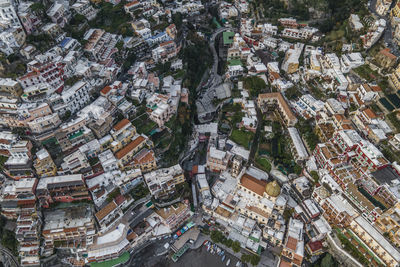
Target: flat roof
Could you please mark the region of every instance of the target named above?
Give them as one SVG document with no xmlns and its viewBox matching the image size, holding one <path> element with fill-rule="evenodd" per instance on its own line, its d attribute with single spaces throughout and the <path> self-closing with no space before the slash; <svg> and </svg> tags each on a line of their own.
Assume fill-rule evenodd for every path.
<svg viewBox="0 0 400 267">
<path fill-rule="evenodd" d="M 392 246 L 390 242 L 387 241 L 383 235 L 379 233 L 377 229 L 370 224 L 366 219 L 361 216 L 358 216 L 355 220 L 359 226 L 360 226 L 385 250 L 387 251 L 389 255 L 395 259 L 395 261 L 399 262 L 400 260 L 400 253 L 397 249 Z"/>
<path fill-rule="evenodd" d="M 223 32 L 223 44 L 225 45 L 234 43 L 233 42 L 233 38 L 235 34 L 234 32 L 226 31 L 227 32 Z"/>
<path fill-rule="evenodd" d="M 394 180 L 399 180 L 400 178 L 400 176 L 392 166 L 387 166 L 383 168 L 371 173 L 374 178 L 381 184 L 387 183 L 388 184 L 392 184 L 390 183 Z"/>
<path fill-rule="evenodd" d="M 37 189 L 47 189 L 48 184 L 66 183 L 71 182 L 78 181 L 83 182 L 82 178 L 82 174 L 75 174 L 73 175 L 67 175 L 57 176 L 42 178 L 40 179 L 38 184 Z"/>
</svg>

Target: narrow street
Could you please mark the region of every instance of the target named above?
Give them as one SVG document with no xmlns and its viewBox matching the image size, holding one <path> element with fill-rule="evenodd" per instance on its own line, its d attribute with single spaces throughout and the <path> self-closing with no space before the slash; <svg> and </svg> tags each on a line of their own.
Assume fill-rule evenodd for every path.
<svg viewBox="0 0 400 267">
<path fill-rule="evenodd" d="M 259 108 L 256 108 L 257 114 L 257 119 L 258 123 L 255 135 L 251 145 L 249 159 L 247 165 L 254 163 L 256 153 L 258 148 L 260 135 L 262 130 L 262 126 L 263 116 Z"/>
</svg>

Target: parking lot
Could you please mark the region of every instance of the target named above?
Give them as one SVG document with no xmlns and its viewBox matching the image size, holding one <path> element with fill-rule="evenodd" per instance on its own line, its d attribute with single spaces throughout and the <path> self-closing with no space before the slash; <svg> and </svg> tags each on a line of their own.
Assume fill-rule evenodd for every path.
<svg viewBox="0 0 400 267">
<path fill-rule="evenodd" d="M 175 263 L 170 261 L 170 263 L 165 266 L 172 267 L 205 267 L 203 266 L 212 267 L 217 267 L 226 266 L 226 262 L 231 259 L 229 266 L 233 267 L 240 260 L 226 252 L 225 253 L 226 256 L 224 262 L 221 261 L 221 257 L 215 254 L 212 254 L 203 246 L 195 250 L 190 250 L 187 252 Z"/>
</svg>

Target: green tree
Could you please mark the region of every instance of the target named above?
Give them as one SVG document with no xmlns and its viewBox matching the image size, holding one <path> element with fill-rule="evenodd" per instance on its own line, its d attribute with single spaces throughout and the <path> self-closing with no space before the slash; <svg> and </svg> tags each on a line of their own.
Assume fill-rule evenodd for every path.
<svg viewBox="0 0 400 267">
<path fill-rule="evenodd" d="M 122 41 L 120 41 L 116 44 L 116 48 L 120 51 L 122 51 L 124 44 L 124 42 Z"/>
<path fill-rule="evenodd" d="M 297 164 L 294 166 L 294 172 L 298 175 L 300 175 L 302 171 L 302 167 Z"/>
<path fill-rule="evenodd" d="M 45 6 L 40 2 L 37 2 L 33 4 L 30 7 L 31 11 L 35 13 L 40 16 L 43 15 L 46 10 Z"/>
<path fill-rule="evenodd" d="M 290 100 L 296 99 L 297 98 L 301 96 L 301 94 L 299 90 L 294 86 L 290 88 L 288 88 L 285 92 L 285 96 Z"/>
<path fill-rule="evenodd" d="M 225 239 L 223 243 L 225 245 L 228 247 L 232 247 L 233 243 L 233 240 L 231 239 Z"/>
<path fill-rule="evenodd" d="M 264 80 L 257 76 L 251 76 L 243 78 L 244 86 L 247 90 L 249 90 L 251 96 L 256 97 L 262 92 L 262 90 L 266 89 L 266 84 Z"/>
<path fill-rule="evenodd" d="M 210 236 L 212 241 L 215 243 L 221 243 L 224 237 L 222 233 L 219 231 L 215 230 L 213 231 L 212 231 Z"/>
<path fill-rule="evenodd" d="M 321 262 L 321 266 L 328 267 L 334 267 L 335 265 L 335 263 L 333 259 L 331 254 L 327 253 L 324 257 Z"/>
<path fill-rule="evenodd" d="M 115 198 L 120 195 L 121 195 L 120 190 L 121 189 L 117 188 L 113 190 L 107 197 L 106 201 L 109 202 L 110 202 Z"/>
<path fill-rule="evenodd" d="M 172 15 L 172 20 L 178 30 L 181 29 L 182 25 L 183 17 L 181 13 L 179 12 L 177 12 Z"/>
<path fill-rule="evenodd" d="M 319 176 L 317 172 L 315 171 L 311 171 L 310 174 L 314 181 L 314 183 L 317 183 L 319 180 Z"/>
<path fill-rule="evenodd" d="M 260 261 L 260 256 L 256 255 L 251 255 L 250 262 L 253 266 L 257 266 Z"/>
<path fill-rule="evenodd" d="M 247 262 L 245 263 L 249 262 L 251 257 L 249 256 L 251 255 L 246 254 L 242 254 L 241 259 L 242 262 Z"/>
<path fill-rule="evenodd" d="M 240 250 L 241 249 L 240 242 L 236 241 L 235 240 L 232 244 L 232 250 L 236 253 L 238 253 Z"/>
<path fill-rule="evenodd" d="M 69 110 L 67 110 L 61 118 L 61 120 L 65 122 L 66 121 L 71 117 L 71 111 Z"/>
</svg>

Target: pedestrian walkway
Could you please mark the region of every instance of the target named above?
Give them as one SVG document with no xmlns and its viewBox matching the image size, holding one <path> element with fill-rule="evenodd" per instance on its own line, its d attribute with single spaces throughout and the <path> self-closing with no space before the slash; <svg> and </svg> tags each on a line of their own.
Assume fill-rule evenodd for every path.
<svg viewBox="0 0 400 267">
<path fill-rule="evenodd" d="M 336 243 L 335 239 L 332 238 L 330 234 L 327 235 L 329 243 L 338 251 L 343 255 L 347 257 L 353 264 L 355 266 L 362 267 L 362 265 L 348 253 L 344 250 Z"/>
</svg>

